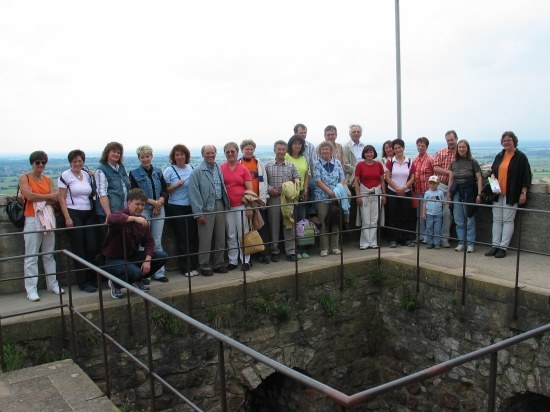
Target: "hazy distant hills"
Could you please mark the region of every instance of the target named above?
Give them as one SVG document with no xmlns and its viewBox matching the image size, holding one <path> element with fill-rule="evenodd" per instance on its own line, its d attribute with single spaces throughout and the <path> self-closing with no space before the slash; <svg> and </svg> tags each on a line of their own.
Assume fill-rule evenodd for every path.
<svg viewBox="0 0 550 412">
<path fill-rule="evenodd" d="M 18 176 L 29 171 L 30 167 L 27 156 L 3 155 L 0 159 L 0 194 L 15 194 Z M 519 149 L 523 151 L 529 158 L 535 179 L 550 177 L 550 147 L 545 143 L 540 141 L 524 142 L 520 141 Z M 496 144 L 489 144 L 485 142 L 477 146 L 472 144 L 471 148 L 475 159 L 481 164 L 490 164 L 493 160 L 495 155 L 500 149 L 497 140 Z M 56 179 L 65 170 L 69 167 L 66 155 L 49 155 L 49 161 L 46 168 L 46 174 Z M 163 169 L 169 166 L 168 152 L 155 152 L 153 164 Z M 273 147 L 257 147 L 256 156 L 264 162 L 274 158 Z M 127 170 L 131 170 L 139 166 L 139 161 L 133 151 L 124 156 L 124 163 Z M 201 162 L 200 149 L 193 148 L 191 152 L 191 163 L 194 167 Z M 100 155 L 87 155 L 86 165 L 92 169 L 96 168 Z M 416 155 L 416 146 L 407 142 L 406 154 L 413 159 Z M 433 155 L 438 150 L 443 147 L 441 142 L 430 144 L 429 153 Z M 221 146 L 218 150 L 217 161 L 222 163 L 225 159 Z M 382 149 L 376 146 L 379 156 Z"/>
</svg>

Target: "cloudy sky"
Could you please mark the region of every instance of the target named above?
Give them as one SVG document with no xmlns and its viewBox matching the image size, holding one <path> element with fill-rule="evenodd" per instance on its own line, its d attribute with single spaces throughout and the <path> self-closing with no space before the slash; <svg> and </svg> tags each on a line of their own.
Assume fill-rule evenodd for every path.
<svg viewBox="0 0 550 412">
<path fill-rule="evenodd" d="M 364 139 L 376 143 L 396 136 L 395 33 L 394 0 L 304 1 L 159 1 L 1 0 L 0 5 L 0 120 L 1 154 L 24 153 L 39 149 L 63 153 L 78 147 L 90 153 L 100 151 L 108 141 L 118 140 L 132 153 L 138 145 L 147 143 L 159 151 L 181 142 L 191 147 L 252 138 L 262 146 L 291 136 L 294 123 L 306 123 L 311 141 L 320 142 L 325 125 L 336 124 L 341 142 L 348 141 L 347 127 L 354 122 L 364 125 Z M 400 0 L 401 30 L 403 137 L 412 143 L 419 135 L 441 141 L 445 130 L 452 128 L 471 140 L 499 139 L 502 130 L 514 130 L 522 139 L 544 139 L 550 133 L 550 51 L 550 4 L 549 0 Z"/>
</svg>

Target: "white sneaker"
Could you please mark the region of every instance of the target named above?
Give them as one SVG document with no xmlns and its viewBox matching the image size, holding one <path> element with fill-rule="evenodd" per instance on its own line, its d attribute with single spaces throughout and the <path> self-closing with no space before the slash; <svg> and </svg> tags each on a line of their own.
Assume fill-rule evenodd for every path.
<svg viewBox="0 0 550 412">
<path fill-rule="evenodd" d="M 323 257 L 324 257 L 328 256 L 328 252 L 327 250 L 323 250 L 320 252 L 320 256 Z"/>
<path fill-rule="evenodd" d="M 336 248 L 332 250 L 332 253 L 336 255 L 337 255 L 341 254 L 341 250 L 337 248 Z"/>
<path fill-rule="evenodd" d="M 196 270 L 192 270 L 184 275 L 187 277 L 194 277 L 199 275 L 199 272 Z"/>
<path fill-rule="evenodd" d="M 27 299 L 32 302 L 36 302 L 40 300 L 40 298 L 38 294 L 36 293 L 30 293 L 27 295 Z"/>
<path fill-rule="evenodd" d="M 464 250 L 464 245 L 460 244 L 455 248 L 455 251 L 459 252 Z"/>
<path fill-rule="evenodd" d="M 474 245 L 468 245 L 467 248 L 467 253 L 473 253 L 474 251 Z"/>
<path fill-rule="evenodd" d="M 64 289 L 60 288 L 59 286 L 55 286 L 55 287 L 49 290 L 50 292 L 55 294 L 58 295 L 63 294 L 65 293 Z"/>
</svg>

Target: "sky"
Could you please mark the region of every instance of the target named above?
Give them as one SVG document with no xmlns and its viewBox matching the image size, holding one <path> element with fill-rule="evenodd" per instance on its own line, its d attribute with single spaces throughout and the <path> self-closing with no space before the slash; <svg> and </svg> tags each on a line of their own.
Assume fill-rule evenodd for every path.
<svg viewBox="0 0 550 412">
<path fill-rule="evenodd" d="M 100 152 L 108 141 L 120 141 L 131 154 L 141 144 L 150 144 L 154 150 L 168 150 L 179 142 L 196 149 L 207 143 L 221 145 L 251 137 L 260 146 L 291 137 L 295 123 L 308 125 L 308 139 L 314 143 L 321 142 L 325 125 L 337 126 L 339 143 L 349 141 L 348 126 L 357 122 L 364 127 L 363 141 L 377 143 L 397 137 L 395 23 L 395 0 L 334 0 L 222 1 L 68 0 L 0 0 L 0 155 L 27 154 L 34 150 L 64 154 L 77 147 L 91 154 Z M 402 108 L 402 138 L 411 144 L 420 136 L 443 141 L 445 130 L 456 129 L 460 138 L 494 141 L 496 148 L 503 130 L 514 130 L 520 139 L 543 140 L 550 133 L 550 48 L 550 1 L 544 0 L 400 0 Z"/>
</svg>

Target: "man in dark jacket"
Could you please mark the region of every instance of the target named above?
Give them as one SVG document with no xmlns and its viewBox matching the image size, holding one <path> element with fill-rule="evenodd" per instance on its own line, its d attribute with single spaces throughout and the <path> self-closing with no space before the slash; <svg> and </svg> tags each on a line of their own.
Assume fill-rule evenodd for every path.
<svg viewBox="0 0 550 412">
<path fill-rule="evenodd" d="M 165 263 L 167 255 L 164 251 L 155 251 L 155 243 L 151 233 L 147 219 L 141 216 L 148 198 L 144 190 L 135 188 L 129 191 L 127 208 L 108 215 L 107 222 L 109 226 L 102 253 L 105 258 L 106 270 L 115 276 L 126 281 L 142 291 L 148 291 L 149 287 L 143 284 L 142 280 L 162 267 Z M 119 285 L 109 281 L 111 289 L 111 295 L 115 300 L 123 297 Z M 140 251 L 140 246 L 144 247 Z"/>
</svg>

